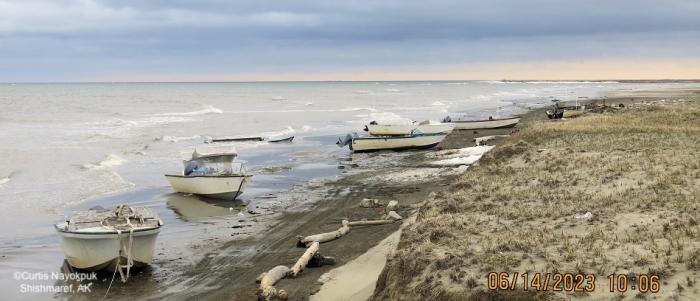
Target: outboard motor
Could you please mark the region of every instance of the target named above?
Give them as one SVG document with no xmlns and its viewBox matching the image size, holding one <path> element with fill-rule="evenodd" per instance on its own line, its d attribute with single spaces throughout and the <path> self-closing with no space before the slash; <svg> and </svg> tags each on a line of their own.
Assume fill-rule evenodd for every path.
<svg viewBox="0 0 700 301">
<path fill-rule="evenodd" d="M 349 145 L 351 142 L 352 144 L 353 135 L 349 134 L 348 134 L 344 137 L 339 137 L 338 142 L 337 140 L 336 145 L 338 145 L 338 147 L 343 147 Z"/>
<path fill-rule="evenodd" d="M 185 162 L 184 175 L 186 176 L 191 175 L 198 166 L 197 162 L 193 160 L 192 160 Z"/>
</svg>

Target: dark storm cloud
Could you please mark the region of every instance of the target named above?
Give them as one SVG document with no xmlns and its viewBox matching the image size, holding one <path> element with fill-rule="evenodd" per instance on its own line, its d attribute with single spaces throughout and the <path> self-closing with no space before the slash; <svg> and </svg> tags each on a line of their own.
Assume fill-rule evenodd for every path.
<svg viewBox="0 0 700 301">
<path fill-rule="evenodd" d="M 67 79 L 107 73 L 130 74 L 205 72 L 287 71 L 325 69 L 333 70 L 362 66 L 430 65 L 548 59 L 603 58 L 632 56 L 668 57 L 697 56 L 700 25 L 700 1 L 563 1 L 559 0 L 449 1 L 107 1 L 0 1 L 0 80 Z"/>
</svg>

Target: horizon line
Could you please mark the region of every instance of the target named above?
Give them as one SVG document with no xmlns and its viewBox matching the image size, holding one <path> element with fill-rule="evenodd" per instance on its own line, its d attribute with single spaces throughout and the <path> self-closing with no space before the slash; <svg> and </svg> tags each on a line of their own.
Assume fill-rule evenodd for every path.
<svg viewBox="0 0 700 301">
<path fill-rule="evenodd" d="M 26 81 L 8 82 L 0 81 L 0 84 L 95 84 L 144 84 L 167 83 L 190 83 L 194 84 L 199 83 L 337 83 L 344 82 L 353 83 L 376 82 L 486 82 L 490 81 L 495 82 L 511 82 L 515 83 L 522 82 L 609 82 L 632 83 L 662 83 L 666 82 L 687 83 L 700 83 L 700 78 L 675 79 L 669 78 L 661 78 L 657 79 L 560 79 L 556 80 L 550 79 L 502 79 L 498 80 L 488 79 L 466 79 L 422 80 L 418 79 L 412 80 L 271 80 L 231 81 L 221 80 L 223 81 Z"/>
</svg>

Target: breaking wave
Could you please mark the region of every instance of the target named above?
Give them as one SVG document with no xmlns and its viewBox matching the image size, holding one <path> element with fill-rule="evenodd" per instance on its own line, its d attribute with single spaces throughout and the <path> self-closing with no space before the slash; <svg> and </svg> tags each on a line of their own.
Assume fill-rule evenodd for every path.
<svg viewBox="0 0 700 301">
<path fill-rule="evenodd" d="M 203 137 L 200 135 L 188 136 L 184 137 L 180 137 L 174 136 L 165 135 L 163 136 L 157 137 L 153 140 L 157 141 L 170 142 L 176 143 L 175 142 L 191 140 L 201 139 Z"/>
<path fill-rule="evenodd" d="M 223 112 L 222 110 L 211 105 L 204 105 L 203 109 L 195 111 L 187 112 L 162 113 L 158 114 L 154 114 L 153 116 L 195 116 L 211 114 L 222 114 Z"/>
<path fill-rule="evenodd" d="M 104 169 L 122 165 L 125 161 L 124 159 L 114 154 L 110 154 L 103 159 L 94 163 L 87 163 L 82 165 L 81 168 L 87 170 L 93 170 Z"/>
</svg>

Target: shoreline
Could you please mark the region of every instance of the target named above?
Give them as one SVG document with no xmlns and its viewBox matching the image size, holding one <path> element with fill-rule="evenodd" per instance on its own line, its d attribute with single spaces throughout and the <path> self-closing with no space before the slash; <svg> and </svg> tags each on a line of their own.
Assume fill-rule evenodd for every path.
<svg viewBox="0 0 700 301">
<path fill-rule="evenodd" d="M 357 208 L 362 198 L 394 199 L 399 200 L 398 213 L 405 218 L 416 210 L 416 206 L 432 193 L 444 189 L 451 180 L 465 170 L 455 166 L 430 165 L 440 159 L 433 154 L 450 154 L 455 149 L 473 146 L 474 133 L 470 131 L 461 131 L 448 136 L 438 148 L 426 151 L 384 152 L 351 155 L 348 161 L 340 161 L 337 168 L 345 170 L 339 179 L 314 184 L 283 196 L 302 202 L 293 208 L 275 208 L 270 215 L 246 215 L 245 220 L 252 220 L 260 230 L 253 234 L 231 239 L 218 235 L 212 241 L 186 248 L 186 252 L 172 259 L 157 259 L 157 266 L 147 268 L 133 275 L 128 284 L 114 283 L 109 293 L 108 300 L 126 300 L 135 298 L 154 300 L 163 298 L 181 300 L 195 298 L 205 300 L 255 300 L 258 286 L 255 282 L 256 276 L 279 264 L 292 264 L 305 249 L 296 247 L 296 235 L 306 235 L 335 230 L 342 219 L 356 220 L 380 218 L 383 214 L 375 209 Z M 323 244 L 321 254 L 336 257 L 336 265 L 307 269 L 295 279 L 283 279 L 275 287 L 288 291 L 291 300 L 307 300 L 320 289 L 319 277 L 331 270 L 342 266 L 360 256 L 399 229 L 401 221 L 393 224 L 355 228 L 341 239 Z M 245 232 L 251 228 L 229 229 L 233 224 L 247 224 L 235 218 L 206 226 L 202 231 L 233 232 Z M 89 294 L 62 295 L 70 300 L 87 300 L 103 297 L 108 281 L 98 286 L 94 286 Z M 508 133 L 510 129 L 480 131 L 476 136 Z"/>
<path fill-rule="evenodd" d="M 697 196 L 698 170 L 696 154 L 686 151 L 699 148 L 699 141 L 694 137 L 700 128 L 700 89 L 668 89 L 640 91 L 617 91 L 597 100 L 590 100 L 591 104 L 625 105 L 557 122 L 548 121 L 542 109 L 526 114 L 522 121 L 524 130 L 484 156 L 477 165 L 451 183 L 450 187 L 420 208 L 416 223 L 404 229 L 397 250 L 387 261 L 371 300 L 595 300 L 605 299 L 626 300 L 656 298 L 679 300 L 694 300 L 700 297 L 697 287 L 700 247 L 694 235 L 698 230 L 698 208 L 691 195 Z M 595 275 L 598 287 L 591 292 L 557 292 L 529 290 L 489 290 L 487 286 L 488 272 L 522 273 L 581 273 Z M 613 293 L 608 292 L 607 275 L 657 275 L 661 277 L 661 291 L 657 294 L 630 291 Z M 640 283 L 634 281 L 629 284 L 640 290 Z M 650 160 L 657 163 L 650 168 Z"/>
</svg>

